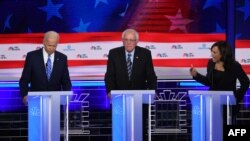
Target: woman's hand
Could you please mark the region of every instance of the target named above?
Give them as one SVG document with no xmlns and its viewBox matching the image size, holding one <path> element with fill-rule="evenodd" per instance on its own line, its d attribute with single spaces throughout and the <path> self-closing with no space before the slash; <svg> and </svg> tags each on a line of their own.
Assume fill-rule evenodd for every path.
<svg viewBox="0 0 250 141">
<path fill-rule="evenodd" d="M 191 76 L 196 77 L 197 75 L 197 71 L 193 66 L 193 64 L 191 64 L 190 73 Z"/>
</svg>

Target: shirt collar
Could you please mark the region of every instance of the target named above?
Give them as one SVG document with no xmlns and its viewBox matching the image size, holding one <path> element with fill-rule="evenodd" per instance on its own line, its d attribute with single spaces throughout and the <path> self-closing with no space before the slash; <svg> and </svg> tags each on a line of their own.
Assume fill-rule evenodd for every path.
<svg viewBox="0 0 250 141">
<path fill-rule="evenodd" d="M 135 50 L 135 49 L 131 52 L 127 52 L 125 49 L 126 57 L 127 57 L 129 53 L 131 54 L 131 58 L 133 58 Z"/>
<path fill-rule="evenodd" d="M 47 58 L 49 54 L 46 52 L 44 46 L 43 49 L 43 56 L 45 56 Z M 54 54 L 56 53 L 52 53 L 50 56 L 50 58 L 54 58 Z"/>
</svg>

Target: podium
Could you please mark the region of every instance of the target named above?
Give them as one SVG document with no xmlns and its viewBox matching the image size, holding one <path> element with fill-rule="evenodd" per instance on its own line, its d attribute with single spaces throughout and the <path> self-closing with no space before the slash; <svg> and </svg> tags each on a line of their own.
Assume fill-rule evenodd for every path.
<svg viewBox="0 0 250 141">
<path fill-rule="evenodd" d="M 192 105 L 192 141 L 222 141 L 223 139 L 223 105 L 227 105 L 227 124 L 230 124 L 231 118 L 231 113 L 229 107 L 229 105 L 235 105 L 235 99 L 234 95 L 232 91 L 206 91 L 208 90 L 201 91 L 189 90 L 188 92 Z"/>
<path fill-rule="evenodd" d="M 143 103 L 147 104 L 151 104 L 152 103 L 154 98 L 155 92 L 154 90 L 113 90 L 112 92 L 111 90 L 112 102 L 112 140 L 115 141 L 142 141 L 142 105 Z M 151 141 L 151 109 L 149 106 L 148 111 L 149 115 L 148 124 L 149 129 L 148 132 L 149 141 Z"/>
<path fill-rule="evenodd" d="M 65 121 L 66 121 L 64 129 L 64 140 L 68 141 L 68 107 L 70 99 L 70 96 L 74 95 L 72 91 L 43 91 L 41 92 L 29 92 L 28 95 L 28 140 L 31 141 L 60 141 L 60 105 L 65 105 L 66 109 L 65 114 Z"/>
</svg>

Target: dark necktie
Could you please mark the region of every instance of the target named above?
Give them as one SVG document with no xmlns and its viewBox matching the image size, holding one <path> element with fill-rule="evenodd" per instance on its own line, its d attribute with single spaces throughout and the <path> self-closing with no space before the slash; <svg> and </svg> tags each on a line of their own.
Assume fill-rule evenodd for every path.
<svg viewBox="0 0 250 141">
<path fill-rule="evenodd" d="M 127 63 L 128 75 L 129 81 L 131 79 L 132 67 L 131 55 L 132 54 L 128 53 L 127 58 Z"/>
<path fill-rule="evenodd" d="M 47 79 L 50 80 L 52 69 L 50 56 L 49 54 L 48 59 L 46 65 L 46 71 Z"/>
</svg>

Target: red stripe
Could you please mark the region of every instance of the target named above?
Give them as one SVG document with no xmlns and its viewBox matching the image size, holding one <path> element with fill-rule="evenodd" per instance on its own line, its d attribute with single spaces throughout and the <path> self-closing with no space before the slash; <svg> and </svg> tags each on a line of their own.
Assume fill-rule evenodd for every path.
<svg viewBox="0 0 250 141">
<path fill-rule="evenodd" d="M 154 59 L 153 62 L 154 66 L 159 67 L 190 67 L 191 63 L 194 67 L 206 67 L 208 60 L 209 59 Z M 68 62 L 69 66 L 85 66 L 102 65 L 106 65 L 107 61 L 108 60 L 69 60 Z M 22 68 L 24 64 L 24 61 L 20 61 L 16 60 L 17 61 L 0 61 L 0 68 Z M 250 65 L 243 65 L 243 67 L 248 68 L 248 66 L 250 70 Z"/>
<path fill-rule="evenodd" d="M 68 63 L 69 66 L 86 66 L 101 65 L 106 65 L 107 61 L 108 60 L 69 60 Z"/>
<path fill-rule="evenodd" d="M 190 67 L 192 63 L 194 67 L 206 67 L 207 65 L 208 59 L 154 59 L 153 64 L 154 62 L 154 66 L 159 67 Z"/>
<path fill-rule="evenodd" d="M 207 59 L 154 59 L 153 62 L 155 67 L 190 67 L 191 63 L 192 64 L 196 67 L 202 67 L 206 66 L 207 62 Z M 106 65 L 107 61 L 108 60 L 69 60 L 68 62 L 69 66 L 73 67 L 74 66 L 85 66 L 102 65 Z M 24 64 L 24 61 L 1 61 L 0 65 L 0 69 L 13 68 L 22 68 Z"/>
<path fill-rule="evenodd" d="M 244 70 L 247 74 L 250 74 L 250 65 L 244 65 L 242 66 Z"/>
<path fill-rule="evenodd" d="M 140 41 L 159 42 L 209 42 L 213 41 L 212 42 L 225 39 L 225 35 L 223 34 L 175 34 L 157 33 L 145 32 L 141 32 L 140 35 Z M 68 43 L 81 42 L 102 41 L 121 41 L 121 33 L 119 32 L 92 32 L 90 33 L 60 33 L 60 43 Z M 33 33 L 31 34 L 0 34 L 0 44 L 15 43 L 42 43 L 43 37 L 43 33 Z"/>
<path fill-rule="evenodd" d="M 22 68 L 24 65 L 24 61 L 0 61 L 0 69 L 4 69 L 17 68 Z"/>
<path fill-rule="evenodd" d="M 236 45 L 236 48 L 250 48 L 250 40 L 236 40 L 236 44 L 235 42 Z"/>
<path fill-rule="evenodd" d="M 153 62 L 154 66 L 157 67 L 190 67 L 191 64 L 196 67 L 205 67 L 207 65 L 208 59 L 154 59 Z M 105 60 L 70 60 L 69 62 L 69 66 L 83 66 L 100 65 L 106 65 L 107 61 Z"/>
<path fill-rule="evenodd" d="M 225 39 L 225 35 L 223 34 L 174 34 L 156 33 L 147 33 L 149 32 L 140 34 L 140 41 L 144 41 L 159 42 L 214 42 L 219 40 L 223 40 Z"/>
<path fill-rule="evenodd" d="M 74 77 L 79 79 L 79 77 L 81 77 L 92 78 L 93 80 L 93 77 L 103 77 L 104 75 L 105 74 L 101 75 L 93 75 L 85 74 L 87 75 L 83 75 L 71 76 L 71 78 L 75 78 Z"/>
<path fill-rule="evenodd" d="M 155 67 L 175 67 L 179 68 L 184 67 L 190 67 L 192 63 L 194 67 L 199 68 L 203 67 L 203 68 L 207 66 L 207 63 L 208 59 L 154 59 L 153 62 Z M 70 67 L 79 66 L 85 66 L 102 65 L 106 65 L 107 60 L 69 60 L 68 62 Z M 19 68 L 23 68 L 24 62 L 25 61 L 0 61 L 0 69 L 4 69 Z M 243 68 L 247 74 L 250 74 L 250 65 L 242 65 Z"/>
</svg>

